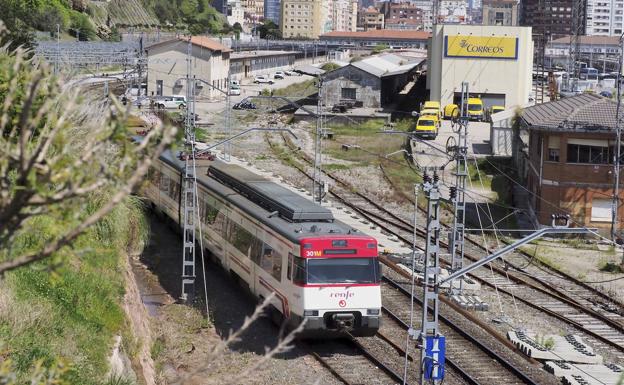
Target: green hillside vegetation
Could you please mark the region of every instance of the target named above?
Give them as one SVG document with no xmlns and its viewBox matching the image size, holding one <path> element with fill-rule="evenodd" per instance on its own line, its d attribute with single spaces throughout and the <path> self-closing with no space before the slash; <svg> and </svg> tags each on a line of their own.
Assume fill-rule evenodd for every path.
<svg viewBox="0 0 624 385">
<path fill-rule="evenodd" d="M 71 246 L 62 248 L 48 259 L 10 271 L 0 277 L 0 384 L 14 385 L 19 384 L 96 385 L 105 384 L 109 367 L 108 360 L 116 335 L 122 335 L 123 351 L 131 358 L 136 349 L 130 326 L 122 307 L 125 285 L 126 254 L 130 250 L 138 252 L 148 237 L 140 199 L 131 197 L 126 199 L 103 219 L 82 233 Z M 66 167 L 85 155 L 78 151 L 60 151 L 60 148 L 80 148 L 86 141 L 84 129 L 93 129 L 98 136 L 97 127 L 78 119 L 83 117 L 81 106 L 88 106 L 91 100 L 77 100 L 78 105 L 57 96 L 66 94 L 47 69 L 16 58 L 13 53 L 0 52 L 0 105 L 6 105 L 6 120 L 2 129 L 4 150 L 0 155 L 2 181 L 10 181 L 7 193 L 13 198 L 29 184 L 19 180 L 19 171 L 11 167 L 14 144 L 8 146 L 14 127 L 22 131 L 29 123 L 34 126 L 32 136 L 26 146 L 36 146 L 38 134 L 50 132 L 43 127 L 49 123 L 58 128 L 59 134 L 49 151 L 50 167 L 59 166 L 52 156 L 63 158 L 61 164 Z M 31 253 L 39 253 L 47 245 L 105 205 L 115 191 L 115 185 L 107 184 L 105 188 L 95 189 L 84 198 L 74 197 L 71 201 L 46 204 L 44 209 L 19 209 L 26 217 L 6 243 L 0 243 L 0 263 Z M 74 169 L 56 167 L 53 172 L 58 178 L 58 184 L 64 184 L 61 174 L 71 174 L 75 179 L 98 175 L 96 168 L 86 167 L 81 177 Z M 110 148 L 108 164 L 113 163 L 122 156 L 121 148 Z M 75 111 L 77 120 L 61 120 L 57 111 Z M 39 115 L 52 100 L 51 112 Z M 127 143 L 123 135 L 116 134 L 120 143 Z M 32 92 L 36 96 L 31 103 L 26 101 Z M 44 185 L 36 187 L 44 191 L 52 187 Z M 32 105 L 33 109 L 25 110 L 25 105 Z M 41 84 L 41 88 L 34 88 L 33 83 Z M 126 132 L 121 125 L 119 132 Z"/>
<path fill-rule="evenodd" d="M 209 0 L 143 0 L 145 7 L 153 11 L 163 26 L 186 26 L 192 34 L 215 33 L 229 33 L 231 30 L 224 16 L 211 6 Z"/>
<path fill-rule="evenodd" d="M 35 31 L 49 32 L 51 36 L 55 36 L 58 24 L 62 33 L 66 33 L 81 40 L 117 40 L 119 36 L 117 30 L 126 27 L 135 27 L 147 29 L 159 26 L 164 28 L 187 31 L 193 34 L 215 33 L 231 33 L 232 29 L 227 23 L 226 18 L 212 7 L 208 0 L 112 0 L 108 2 L 93 2 L 86 0 L 0 0 L 0 18 L 11 33 L 0 39 L 1 43 L 11 42 L 11 49 L 21 44 L 29 47 L 33 45 Z"/>
</svg>

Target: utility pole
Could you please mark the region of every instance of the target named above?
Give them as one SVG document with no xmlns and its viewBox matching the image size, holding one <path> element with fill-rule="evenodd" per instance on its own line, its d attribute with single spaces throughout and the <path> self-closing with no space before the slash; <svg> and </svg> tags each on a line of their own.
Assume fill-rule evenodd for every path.
<svg viewBox="0 0 624 385">
<path fill-rule="evenodd" d="M 55 74 L 58 74 L 60 65 L 60 24 L 57 24 L 57 33 L 56 40 L 57 44 L 56 49 L 55 72 L 54 70 Z"/>
<path fill-rule="evenodd" d="M 439 285 L 438 287 L 440 269 L 439 254 L 439 242 L 440 230 L 439 211 L 440 195 L 438 182 L 439 178 L 434 170 L 433 179 L 425 172 L 422 187 L 428 202 L 427 207 L 426 238 L 423 275 L 423 292 L 421 329 L 419 338 L 421 342 L 421 385 L 429 381 L 437 381 L 444 379 L 444 367 L 445 343 L 444 336 L 440 335 L 438 319 L 439 309 Z"/>
<path fill-rule="evenodd" d="M 621 99 L 621 83 L 622 77 L 621 75 L 623 67 L 623 39 L 624 33 L 620 37 L 620 51 L 616 91 L 617 89 L 616 123 L 616 152 L 614 162 L 614 191 L 612 199 L 612 212 L 611 235 L 612 240 L 615 242 L 618 237 L 618 219 L 619 197 L 620 160 L 621 154 L 621 123 L 620 119 Z M 624 264 L 624 256 L 622 261 Z"/>
<path fill-rule="evenodd" d="M 451 230 L 449 242 L 449 247 L 452 258 L 451 271 L 457 271 L 463 267 L 464 251 L 465 221 L 465 196 L 466 178 L 468 174 L 467 153 L 468 106 L 469 90 L 469 86 L 467 82 L 462 82 L 460 115 L 457 124 L 453 125 L 457 128 L 457 144 L 454 149 L 449 148 L 454 154 L 456 166 L 455 173 L 455 186 L 450 188 L 450 198 L 453 202 L 454 206 L 454 224 Z M 463 280 L 460 280 L 457 292 L 454 287 L 454 282 L 450 283 L 451 294 L 461 294 L 463 290 Z"/>
<path fill-rule="evenodd" d="M 321 149 L 323 129 L 322 128 L 322 92 L 323 80 L 320 75 L 317 78 L 317 87 L 318 91 L 317 96 L 316 127 L 315 134 L 315 143 L 314 148 L 315 152 L 314 159 L 314 166 L 312 186 L 312 198 L 314 202 L 321 204 L 324 186 L 322 181 L 321 164 L 322 160 L 321 157 L 322 153 Z"/>
<path fill-rule="evenodd" d="M 196 209 L 196 185 L 195 162 L 195 120 L 194 107 L 194 94 L 195 80 L 191 77 L 192 65 L 192 44 L 189 36 L 187 55 L 186 94 L 187 102 L 185 126 L 185 149 L 184 158 L 185 164 L 183 177 L 181 202 L 182 206 L 183 256 L 181 299 L 187 303 L 192 303 L 195 292 L 195 261 Z"/>
</svg>

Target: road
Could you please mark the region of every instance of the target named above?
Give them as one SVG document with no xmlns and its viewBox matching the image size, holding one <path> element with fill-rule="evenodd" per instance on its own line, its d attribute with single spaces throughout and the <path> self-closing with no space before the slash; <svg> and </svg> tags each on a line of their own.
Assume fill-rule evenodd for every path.
<svg viewBox="0 0 624 385">
<path fill-rule="evenodd" d="M 443 197 L 448 197 L 448 186 L 454 184 L 454 175 L 455 161 L 450 159 L 446 152 L 446 147 L 449 137 L 457 138 L 457 134 L 452 131 L 450 120 L 444 120 L 436 140 L 419 141 L 413 140 L 411 142 L 414 161 L 417 166 L 421 168 L 436 168 L 444 183 L 441 190 Z M 474 164 L 475 158 L 484 157 L 490 154 L 491 151 L 489 142 L 490 136 L 490 124 L 485 122 L 469 122 L 468 127 L 468 163 Z M 478 180 L 471 183 L 467 180 L 467 201 L 478 202 L 484 202 L 492 198 L 496 198 L 496 194 L 486 188 L 482 188 Z M 456 139 L 454 143 L 458 143 Z"/>
</svg>

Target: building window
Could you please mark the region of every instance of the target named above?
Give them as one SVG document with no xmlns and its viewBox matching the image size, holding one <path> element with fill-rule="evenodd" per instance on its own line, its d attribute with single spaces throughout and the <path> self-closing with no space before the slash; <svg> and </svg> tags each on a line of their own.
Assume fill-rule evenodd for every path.
<svg viewBox="0 0 624 385">
<path fill-rule="evenodd" d="M 558 136 L 549 136 L 548 139 L 548 161 L 557 162 L 559 162 L 560 139 L 560 137 Z"/>
<path fill-rule="evenodd" d="M 567 163 L 574 163 L 597 164 L 606 164 L 610 163 L 611 153 L 610 148 L 608 147 L 574 144 L 568 144 L 567 149 Z"/>
<path fill-rule="evenodd" d="M 612 203 L 610 199 L 592 199 L 591 218 L 591 222 L 610 222 L 612 218 Z"/>
<path fill-rule="evenodd" d="M 342 99 L 346 99 L 355 100 L 356 98 L 356 89 L 354 88 L 342 88 L 341 91 L 341 95 Z"/>
</svg>

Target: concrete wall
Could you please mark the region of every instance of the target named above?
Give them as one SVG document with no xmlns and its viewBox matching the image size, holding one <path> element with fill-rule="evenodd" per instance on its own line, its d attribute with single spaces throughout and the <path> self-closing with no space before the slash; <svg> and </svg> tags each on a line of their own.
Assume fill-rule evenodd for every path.
<svg viewBox="0 0 624 385">
<path fill-rule="evenodd" d="M 381 79 L 351 65 L 346 66 L 331 72 L 326 75 L 323 85 L 324 99 L 326 98 L 326 103 L 328 107 L 338 103 L 342 100 L 342 88 L 356 88 L 356 100 L 363 102 L 363 107 L 372 108 L 377 108 L 381 107 Z"/>
<path fill-rule="evenodd" d="M 186 82 L 185 78 L 187 73 L 187 51 L 188 43 L 183 41 L 177 41 L 150 48 L 148 52 L 148 71 L 147 88 L 149 97 L 156 94 L 158 80 L 163 80 L 163 95 L 171 95 L 175 94 L 186 95 Z M 229 53 L 215 52 L 199 46 L 193 46 L 192 55 L 192 73 L 196 78 L 206 81 L 215 87 L 225 90 L 227 86 L 227 80 L 229 69 Z M 203 88 L 196 88 L 196 96 L 201 97 L 215 98 L 224 94 L 203 83 L 196 83 Z"/>
<path fill-rule="evenodd" d="M 430 90 L 430 99 L 440 101 L 443 106 L 452 102 L 455 92 L 461 92 L 461 83 L 468 80 L 470 94 L 505 94 L 505 105 L 507 109 L 526 104 L 528 100 L 532 82 L 533 50 L 533 45 L 530 27 L 491 26 L 472 25 L 438 25 L 433 33 L 428 55 L 429 60 L 427 84 Z M 518 37 L 517 59 L 473 58 L 444 57 L 444 43 L 445 37 L 451 35 L 496 36 Z"/>
</svg>

